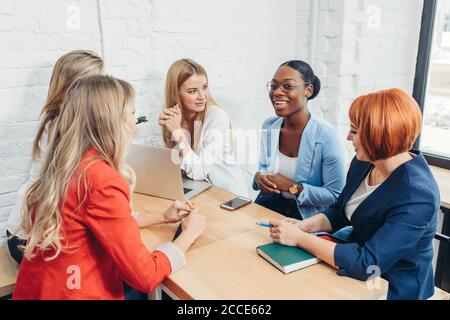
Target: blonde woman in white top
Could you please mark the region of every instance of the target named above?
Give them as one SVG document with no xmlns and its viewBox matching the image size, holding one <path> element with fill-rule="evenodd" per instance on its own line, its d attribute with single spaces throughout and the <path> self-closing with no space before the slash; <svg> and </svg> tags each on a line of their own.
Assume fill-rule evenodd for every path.
<svg viewBox="0 0 450 320">
<path fill-rule="evenodd" d="M 248 190 L 236 157 L 233 142 L 230 119 L 225 111 L 219 107 L 210 94 L 208 87 L 208 79 L 206 71 L 201 65 L 191 59 L 182 59 L 173 63 L 169 68 L 166 79 L 164 108 L 159 117 L 159 123 L 162 128 L 164 143 L 169 148 L 176 148 L 179 152 L 181 160 L 181 168 L 190 179 L 197 180 L 207 180 L 213 184 L 237 195 L 248 196 Z"/>
</svg>

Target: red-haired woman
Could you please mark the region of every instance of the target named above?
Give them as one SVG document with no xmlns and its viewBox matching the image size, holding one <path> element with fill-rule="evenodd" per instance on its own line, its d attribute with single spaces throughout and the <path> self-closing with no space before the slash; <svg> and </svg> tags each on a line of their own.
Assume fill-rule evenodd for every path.
<svg viewBox="0 0 450 320">
<path fill-rule="evenodd" d="M 427 299 L 434 294 L 434 278 L 432 266 L 433 251 L 432 242 L 436 229 L 437 215 L 440 203 L 438 186 L 422 154 L 409 152 L 421 129 L 422 118 L 418 105 L 410 96 L 400 89 L 392 89 L 373 93 L 359 97 L 352 103 L 349 113 L 351 127 L 347 139 L 353 143 L 356 155 L 349 168 L 346 185 L 336 202 L 324 212 L 302 221 L 287 219 L 280 221 L 272 221 L 271 236 L 275 242 L 304 248 L 327 263 L 339 269 L 338 274 L 364 280 L 374 275 L 379 275 L 389 282 L 388 299 Z M 353 225 L 352 243 L 338 244 L 308 234 L 321 231 L 331 232 L 349 225 Z"/>
</svg>

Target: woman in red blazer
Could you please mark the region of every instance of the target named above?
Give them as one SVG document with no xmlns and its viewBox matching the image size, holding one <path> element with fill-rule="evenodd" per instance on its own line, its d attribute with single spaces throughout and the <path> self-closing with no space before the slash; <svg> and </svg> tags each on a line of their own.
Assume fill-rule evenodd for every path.
<svg viewBox="0 0 450 320">
<path fill-rule="evenodd" d="M 50 137 L 45 161 L 39 178 L 27 191 L 21 228 L 29 235 L 13 296 L 14 299 L 124 299 L 123 281 L 140 291 L 150 292 L 167 276 L 185 264 L 185 252 L 203 231 L 206 225 L 204 217 L 189 203 L 177 202 L 160 217 L 145 223 L 150 224 L 179 221 L 183 215 L 189 214 L 182 222 L 184 232 L 173 242 L 166 242 L 150 253 L 141 241 L 138 225 L 131 213 L 130 202 L 130 187 L 134 178 L 132 172 L 123 162 L 126 147 L 131 139 L 135 121 L 133 106 L 134 94 L 132 87 L 124 81 L 107 76 L 96 75 L 81 79 L 72 86 L 64 100 L 64 106 Z"/>
</svg>

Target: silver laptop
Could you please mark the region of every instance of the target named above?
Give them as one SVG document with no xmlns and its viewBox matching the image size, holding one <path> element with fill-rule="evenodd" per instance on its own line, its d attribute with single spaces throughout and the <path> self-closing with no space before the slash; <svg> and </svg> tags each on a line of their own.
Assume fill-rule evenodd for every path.
<svg viewBox="0 0 450 320">
<path fill-rule="evenodd" d="M 172 149 L 134 144 L 133 144 L 129 146 L 125 161 L 136 173 L 136 181 L 135 192 L 158 197 L 174 200 L 178 200 L 189 199 L 210 187 L 210 183 L 203 181 L 195 181 L 187 179 L 182 179 L 181 170 L 179 165 L 176 161 L 172 161 Z"/>
</svg>

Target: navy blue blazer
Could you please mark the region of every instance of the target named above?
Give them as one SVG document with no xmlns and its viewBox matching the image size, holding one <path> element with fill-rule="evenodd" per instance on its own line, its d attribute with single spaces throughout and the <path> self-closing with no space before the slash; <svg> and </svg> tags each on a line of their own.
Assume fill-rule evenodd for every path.
<svg viewBox="0 0 450 320">
<path fill-rule="evenodd" d="M 373 275 L 377 269 L 380 276 L 389 282 L 388 299 L 426 299 L 434 295 L 434 276 L 432 266 L 433 251 L 432 242 L 436 229 L 438 212 L 440 205 L 439 188 L 423 156 L 420 152 L 415 158 L 401 165 L 374 191 L 357 207 L 349 221 L 345 214 L 345 207 L 350 198 L 371 169 L 372 164 L 353 159 L 347 175 L 346 185 L 335 203 L 324 212 L 330 221 L 334 232 L 346 226 L 352 225 L 351 243 L 337 245 L 334 254 L 335 263 L 339 268 L 338 275 L 351 277 L 365 281 Z"/>
</svg>

